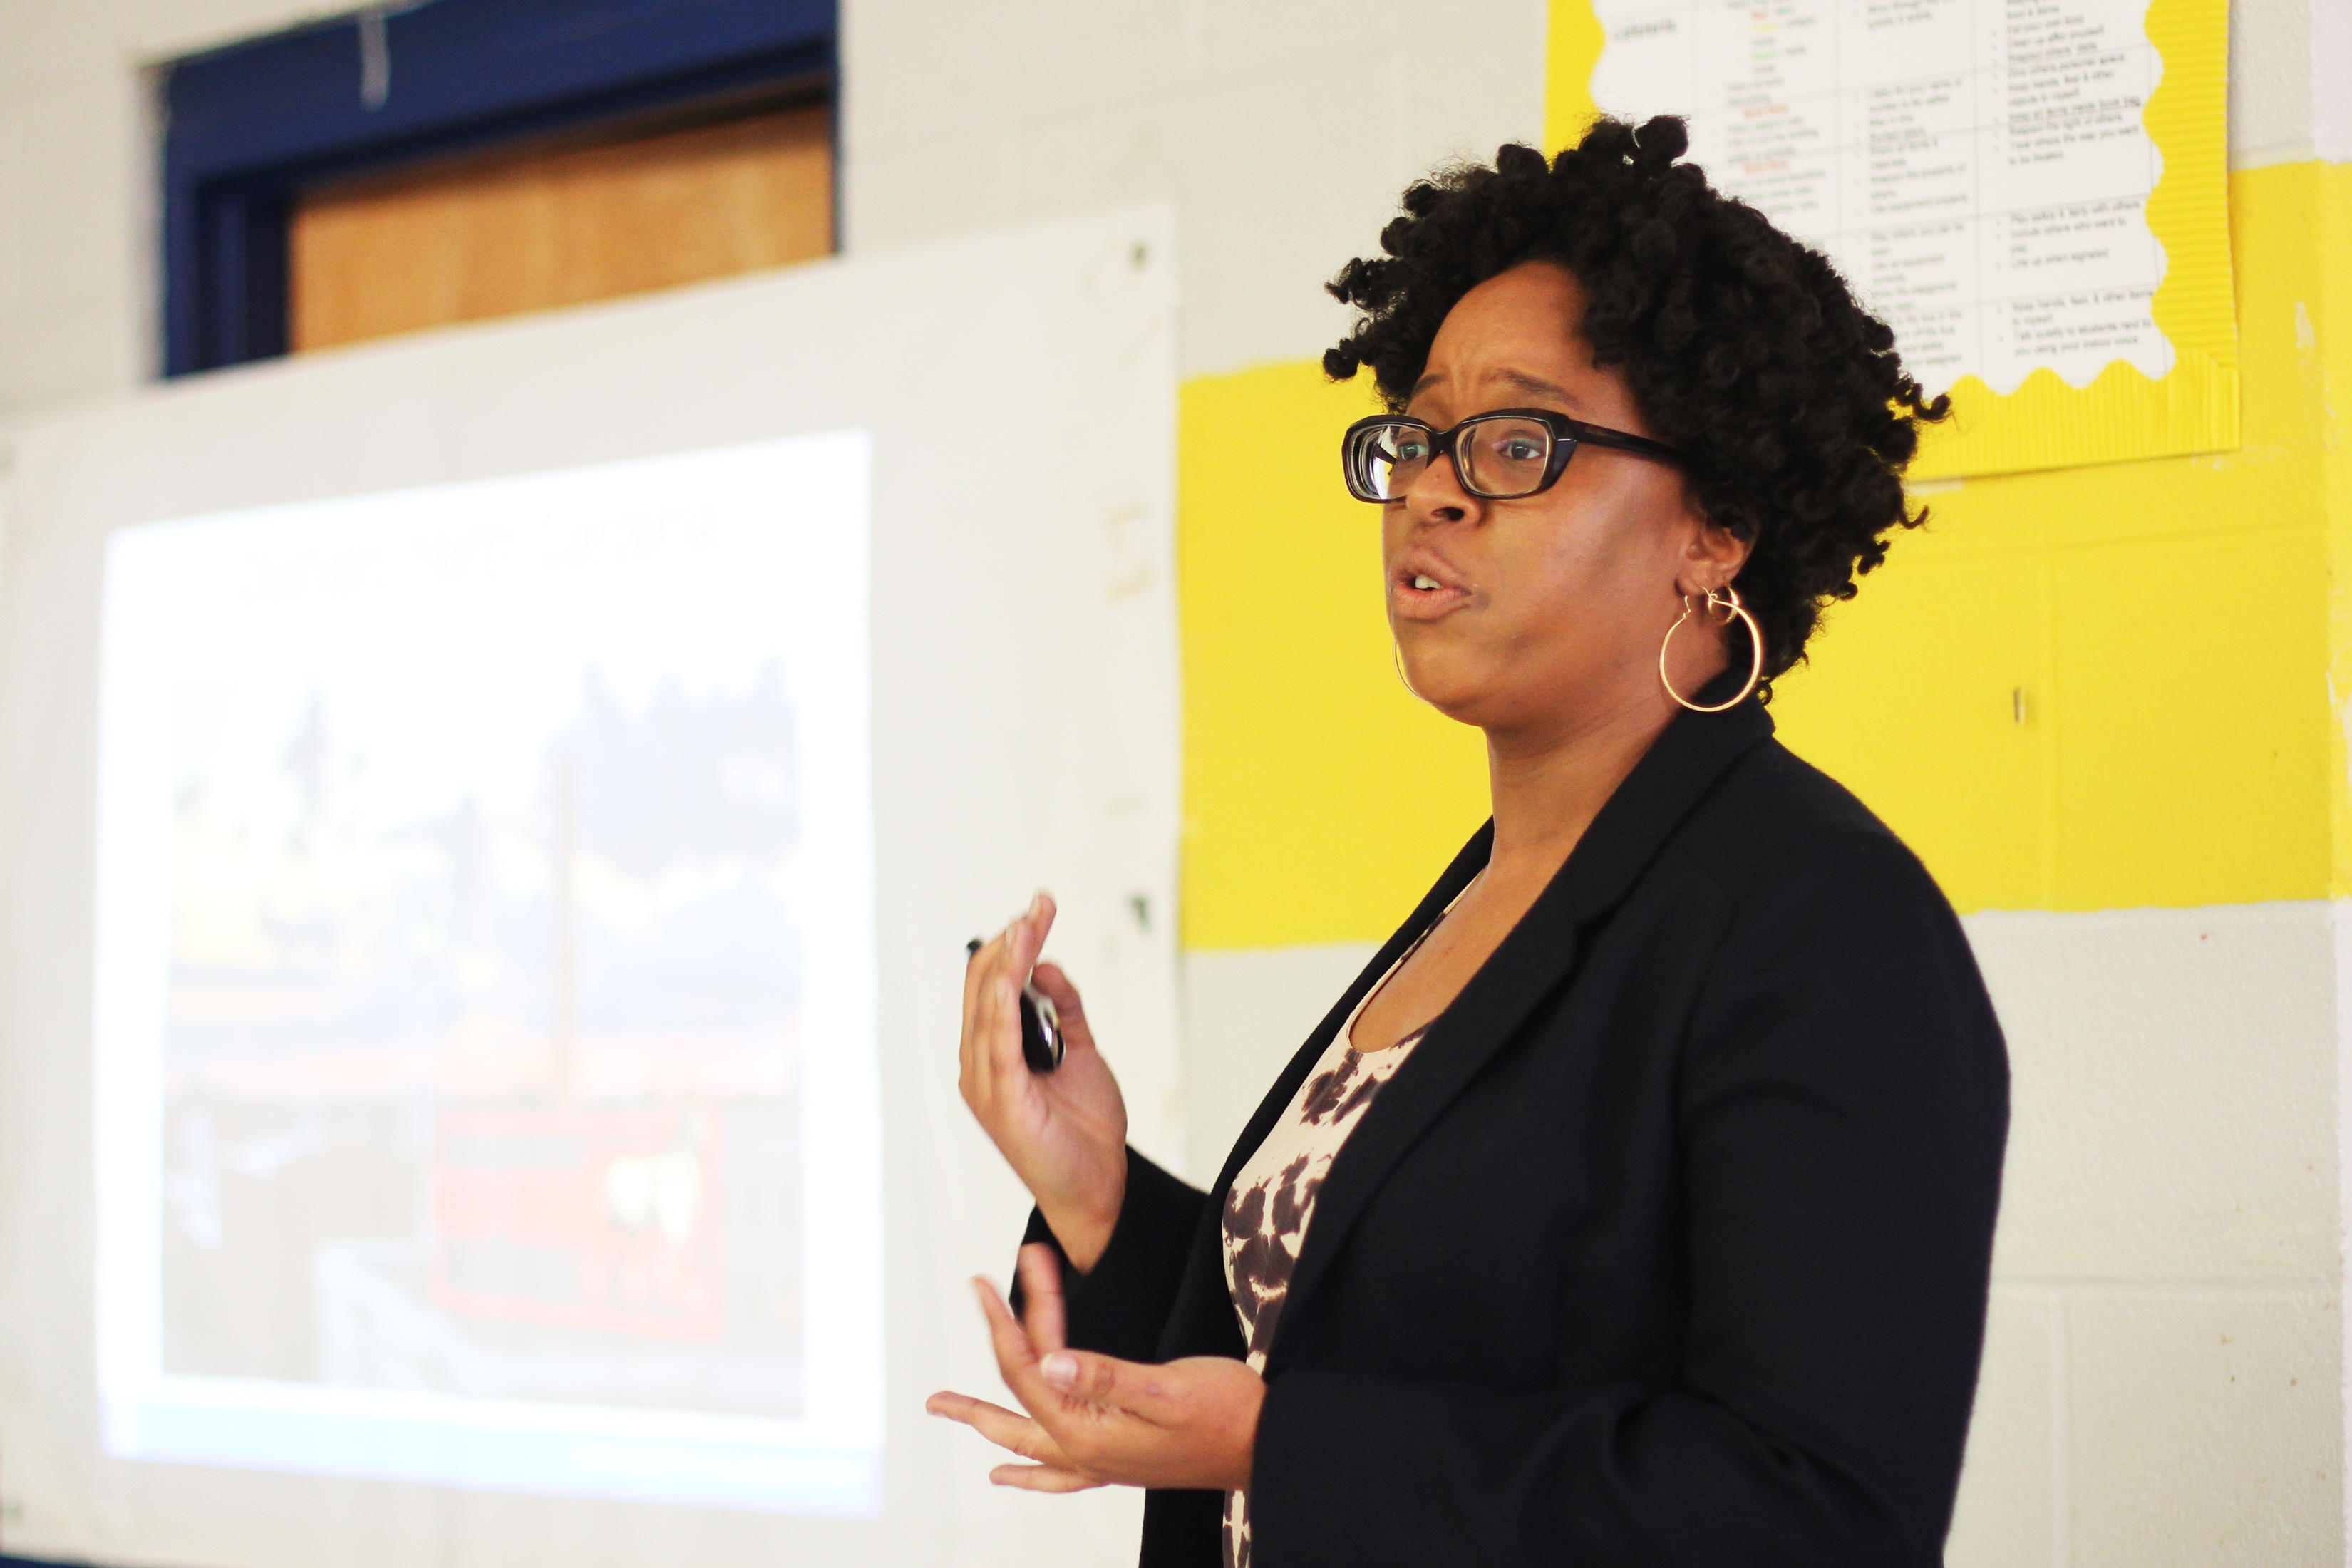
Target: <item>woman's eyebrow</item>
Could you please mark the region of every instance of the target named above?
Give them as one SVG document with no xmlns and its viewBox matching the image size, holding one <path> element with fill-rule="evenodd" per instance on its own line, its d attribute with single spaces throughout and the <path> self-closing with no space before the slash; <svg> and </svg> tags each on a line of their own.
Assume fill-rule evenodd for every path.
<svg viewBox="0 0 2352 1568">
<path fill-rule="evenodd" d="M 1565 387 L 1523 372 L 1506 370 L 1498 374 L 1498 379 L 1521 393 L 1532 397 L 1550 399 L 1581 407 L 1581 400 Z"/>
<path fill-rule="evenodd" d="M 1582 400 L 1567 388 L 1525 372 L 1514 370 L 1496 372 L 1496 378 L 1520 395 L 1538 399 L 1549 399 L 1580 409 L 1583 407 Z M 1416 398 L 1445 378 L 1442 372 L 1428 372 L 1414 384 L 1410 398 Z"/>
</svg>

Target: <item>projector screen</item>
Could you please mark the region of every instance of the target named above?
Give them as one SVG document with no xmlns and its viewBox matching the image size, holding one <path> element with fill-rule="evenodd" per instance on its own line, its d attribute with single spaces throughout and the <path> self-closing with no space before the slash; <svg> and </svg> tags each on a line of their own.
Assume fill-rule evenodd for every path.
<svg viewBox="0 0 2352 1568">
<path fill-rule="evenodd" d="M 1175 1012 L 1179 721 L 1173 577 L 1174 299 L 1164 213 L 1104 215 L 197 377 L 0 437 L 0 1544 L 11 1552 L 163 1568 L 385 1568 L 411 1564 L 1095 1564 L 1132 1556 L 1139 1498 L 1123 1489 L 1044 1500 L 990 1487 L 993 1449 L 921 1409 L 933 1389 L 999 1387 L 969 1279 L 1007 1275 L 1028 1202 L 956 1094 L 962 947 L 1049 887 L 1065 910 L 1048 948 L 1080 984 L 1145 1152 L 1181 1164 Z"/>
<path fill-rule="evenodd" d="M 124 529 L 108 547 L 100 696 L 97 1026 L 102 1419 L 110 1455 L 745 1508 L 870 1514 L 879 1507 L 882 1364 L 866 600 L 869 441 L 851 433 Z"/>
</svg>

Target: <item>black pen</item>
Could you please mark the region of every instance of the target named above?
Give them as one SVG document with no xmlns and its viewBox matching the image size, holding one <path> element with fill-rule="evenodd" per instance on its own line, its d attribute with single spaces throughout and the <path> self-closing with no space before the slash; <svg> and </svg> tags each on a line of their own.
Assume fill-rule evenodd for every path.
<svg viewBox="0 0 2352 1568">
<path fill-rule="evenodd" d="M 1033 979 L 1025 979 L 1018 996 L 1023 1053 L 1025 1065 L 1034 1073 L 1052 1072 L 1061 1065 L 1066 1048 L 1058 1023 L 1058 1012 L 1051 999 L 1036 989 Z M 982 939 L 975 936 L 967 942 L 967 958 L 977 954 L 984 944 Z"/>
</svg>

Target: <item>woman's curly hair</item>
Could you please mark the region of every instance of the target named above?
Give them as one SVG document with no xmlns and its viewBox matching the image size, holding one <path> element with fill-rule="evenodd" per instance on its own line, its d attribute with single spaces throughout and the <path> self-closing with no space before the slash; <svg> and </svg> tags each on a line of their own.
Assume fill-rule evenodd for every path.
<svg viewBox="0 0 2352 1568">
<path fill-rule="evenodd" d="M 1531 259 L 1559 263 L 1579 279 L 1590 300 L 1581 328 L 1600 366 L 1621 365 L 1655 435 L 1693 456 L 1692 494 L 1706 517 L 1753 545 L 1737 584 L 1765 635 L 1767 681 L 1801 659 L 1825 601 L 1853 597 L 1856 577 L 1884 562 L 1889 531 L 1927 521 L 1908 509 L 1901 475 L 1916 450 L 1918 425 L 1946 416 L 1948 398 L 1928 399 L 1901 364 L 1889 327 L 1863 310 L 1825 258 L 1782 234 L 1754 208 L 1714 191 L 1699 166 L 1677 161 L 1688 145 L 1683 121 L 1661 116 L 1640 126 L 1605 118 L 1551 162 L 1524 144 L 1499 148 L 1494 167 L 1468 166 L 1412 184 L 1380 240 L 1387 257 L 1351 260 L 1328 288 L 1361 314 L 1353 332 L 1322 357 L 1327 374 L 1343 380 L 1368 366 L 1390 407 L 1403 408 L 1446 313 L 1475 285 Z"/>
</svg>

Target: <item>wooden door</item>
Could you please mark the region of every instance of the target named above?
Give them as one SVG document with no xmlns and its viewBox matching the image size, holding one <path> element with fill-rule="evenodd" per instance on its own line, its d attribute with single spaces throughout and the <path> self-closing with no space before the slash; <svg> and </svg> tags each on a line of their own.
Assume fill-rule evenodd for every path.
<svg viewBox="0 0 2352 1568">
<path fill-rule="evenodd" d="M 601 300 L 822 257 L 834 249 L 832 117 L 829 104 L 803 104 L 490 152 L 315 190 L 299 198 L 289 228 L 289 338 L 296 353 L 424 328 Z"/>
</svg>

